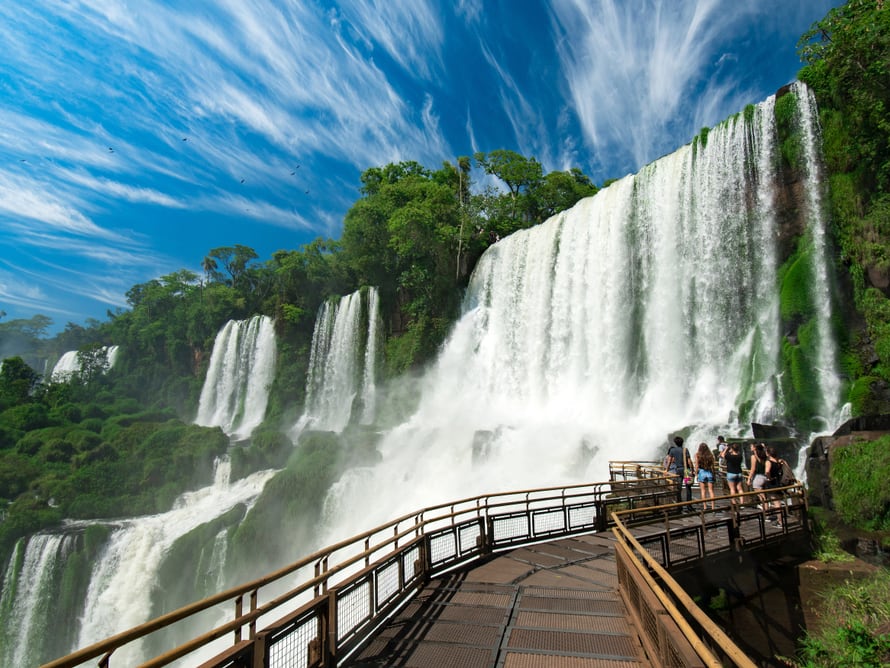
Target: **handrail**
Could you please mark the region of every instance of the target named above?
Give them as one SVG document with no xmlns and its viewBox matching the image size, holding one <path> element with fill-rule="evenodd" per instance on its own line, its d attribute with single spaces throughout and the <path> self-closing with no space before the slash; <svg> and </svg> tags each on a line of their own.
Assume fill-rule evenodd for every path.
<svg viewBox="0 0 890 668">
<path fill-rule="evenodd" d="M 709 646 L 718 647 L 731 664 L 740 668 L 756 668 L 756 666 L 702 609 L 692 599 L 668 571 L 669 557 L 664 558 L 664 565 L 657 560 L 630 531 L 626 521 L 634 522 L 636 510 L 621 510 L 612 512 L 613 530 L 616 540 L 616 560 L 619 566 L 619 579 L 623 597 L 628 598 L 627 590 L 633 588 L 626 580 L 634 578 L 643 581 L 678 627 L 701 661 L 715 668 L 727 664 L 717 657 Z M 715 501 L 736 500 L 739 506 L 720 507 L 718 511 L 706 509 L 704 500 L 667 504 L 659 508 L 647 508 L 647 525 L 654 513 L 663 513 L 667 524 L 669 516 L 679 517 L 682 510 L 698 506 L 704 523 L 706 514 L 729 511 L 734 516 L 730 521 L 737 525 L 739 508 L 747 501 L 757 502 L 766 494 L 774 498 L 780 494 L 784 500 L 777 510 L 785 521 L 783 526 L 787 527 L 789 516 L 796 512 L 802 529 L 806 530 L 806 495 L 803 486 L 797 483 L 785 487 L 763 491 L 746 492 L 739 495 L 716 496 Z M 640 638 L 650 644 L 654 653 L 658 653 L 658 638 Z M 790 509 L 784 502 L 789 499 L 799 499 L 801 503 Z M 690 619 L 699 627 L 700 633 L 693 629 Z M 636 607 L 629 603 L 628 608 L 636 614 Z M 760 515 L 756 521 L 764 521 Z M 641 637 L 646 629 L 641 628 Z M 665 531 L 670 534 L 669 525 Z"/>
<path fill-rule="evenodd" d="M 617 505 L 629 505 L 631 509 L 659 506 L 675 493 L 674 479 L 651 465 L 636 469 L 642 477 L 632 486 L 615 481 L 622 494 L 617 496 L 612 481 L 540 488 L 474 496 L 414 511 L 352 537 L 316 551 L 272 573 L 185 606 L 150 621 L 45 664 L 42 668 L 70 668 L 101 656 L 99 666 L 109 667 L 114 651 L 223 603 L 235 603 L 235 617 L 147 662 L 143 666 L 164 666 L 234 631 L 234 647 L 255 651 L 241 640 L 246 626 L 251 644 L 264 643 L 275 624 L 258 633 L 255 628 L 258 619 L 305 595 L 311 598 L 281 619 L 294 626 L 311 622 L 316 630 L 309 655 L 338 656 L 363 630 L 431 576 L 496 550 L 570 534 L 606 529 L 609 521 L 608 509 Z M 358 613 L 362 618 L 340 635 L 338 606 L 355 590 L 374 587 L 368 604 L 361 596 L 359 606 L 371 606 L 375 609 Z M 314 568 L 314 576 L 260 605 L 260 591 L 307 567 Z M 386 592 L 375 591 L 387 577 L 398 581 L 384 586 Z M 244 597 L 250 595 L 249 611 L 242 611 Z M 329 665 L 323 657 L 310 665 Z"/>
</svg>

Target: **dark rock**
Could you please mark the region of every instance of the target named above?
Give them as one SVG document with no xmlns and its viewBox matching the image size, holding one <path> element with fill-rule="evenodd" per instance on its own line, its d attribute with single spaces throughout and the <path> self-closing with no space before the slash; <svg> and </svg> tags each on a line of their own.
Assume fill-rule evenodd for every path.
<svg viewBox="0 0 890 668">
<path fill-rule="evenodd" d="M 760 441 L 775 439 L 785 439 L 791 437 L 791 431 L 787 426 L 778 424 L 768 425 L 751 423 L 754 439 Z"/>
</svg>

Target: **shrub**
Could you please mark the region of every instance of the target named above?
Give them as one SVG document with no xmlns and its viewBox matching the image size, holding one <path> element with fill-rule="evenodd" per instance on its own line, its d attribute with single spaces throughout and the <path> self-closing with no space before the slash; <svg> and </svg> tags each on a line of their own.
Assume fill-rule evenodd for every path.
<svg viewBox="0 0 890 668">
<path fill-rule="evenodd" d="M 857 443 L 833 449 L 830 476 L 835 508 L 844 521 L 853 526 L 865 529 L 881 529 L 890 527 L 890 478 L 886 475 L 890 467 L 890 436 L 885 436 L 877 440 Z"/>
</svg>

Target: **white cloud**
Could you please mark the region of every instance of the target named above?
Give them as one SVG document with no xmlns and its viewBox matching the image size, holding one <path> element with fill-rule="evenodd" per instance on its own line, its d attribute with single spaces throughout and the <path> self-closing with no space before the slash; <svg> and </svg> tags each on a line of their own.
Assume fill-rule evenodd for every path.
<svg viewBox="0 0 890 668">
<path fill-rule="evenodd" d="M 728 110 L 745 97 L 744 92 L 727 85 L 709 85 L 706 74 L 714 59 L 714 53 L 720 43 L 739 29 L 742 22 L 762 9 L 756 3 L 719 3 L 715 0 L 672 2 L 653 0 L 633 4 L 610 0 L 594 3 L 577 0 L 553 0 L 552 21 L 563 70 L 586 142 L 603 163 L 624 163 L 630 169 L 635 169 L 673 147 L 688 140 L 688 135 L 678 141 L 677 130 L 689 134 L 691 118 L 702 116 L 694 107 L 696 99 L 701 99 L 712 109 Z M 692 95 L 701 84 L 708 86 L 702 95 Z"/>
<path fill-rule="evenodd" d="M 438 4 L 427 0 L 347 0 L 340 3 L 343 16 L 350 22 L 352 28 L 359 32 L 368 43 L 380 45 L 406 72 L 424 79 L 430 78 L 433 73 L 431 68 L 442 69 L 441 50 L 444 40 L 444 31 L 436 11 Z"/>
</svg>

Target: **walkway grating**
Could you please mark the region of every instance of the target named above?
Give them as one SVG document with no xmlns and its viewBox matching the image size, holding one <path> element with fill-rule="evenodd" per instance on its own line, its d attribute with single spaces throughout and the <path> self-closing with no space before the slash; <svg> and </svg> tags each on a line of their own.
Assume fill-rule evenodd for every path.
<svg viewBox="0 0 890 668">
<path fill-rule="evenodd" d="M 469 569 L 433 580 L 375 636 L 373 640 L 344 665 L 355 667 L 498 668 L 648 668 L 648 663 L 619 593 L 611 534 L 576 537 L 518 548 Z"/>
<path fill-rule="evenodd" d="M 647 668 L 651 665 L 642 648 L 637 630 L 620 595 L 612 533 L 579 535 L 515 549 L 432 580 L 362 648 L 340 665 L 356 668 L 389 667 L 448 668 Z M 630 529 L 657 561 L 663 558 L 661 542 L 670 529 L 669 547 L 673 560 L 732 550 L 731 523 L 726 515 L 687 514 L 674 514 L 660 521 Z M 783 540 L 783 531 L 765 521 L 757 507 L 745 507 L 739 515 L 738 543 L 758 545 L 767 540 Z M 798 523 L 789 513 L 788 523 Z"/>
</svg>

